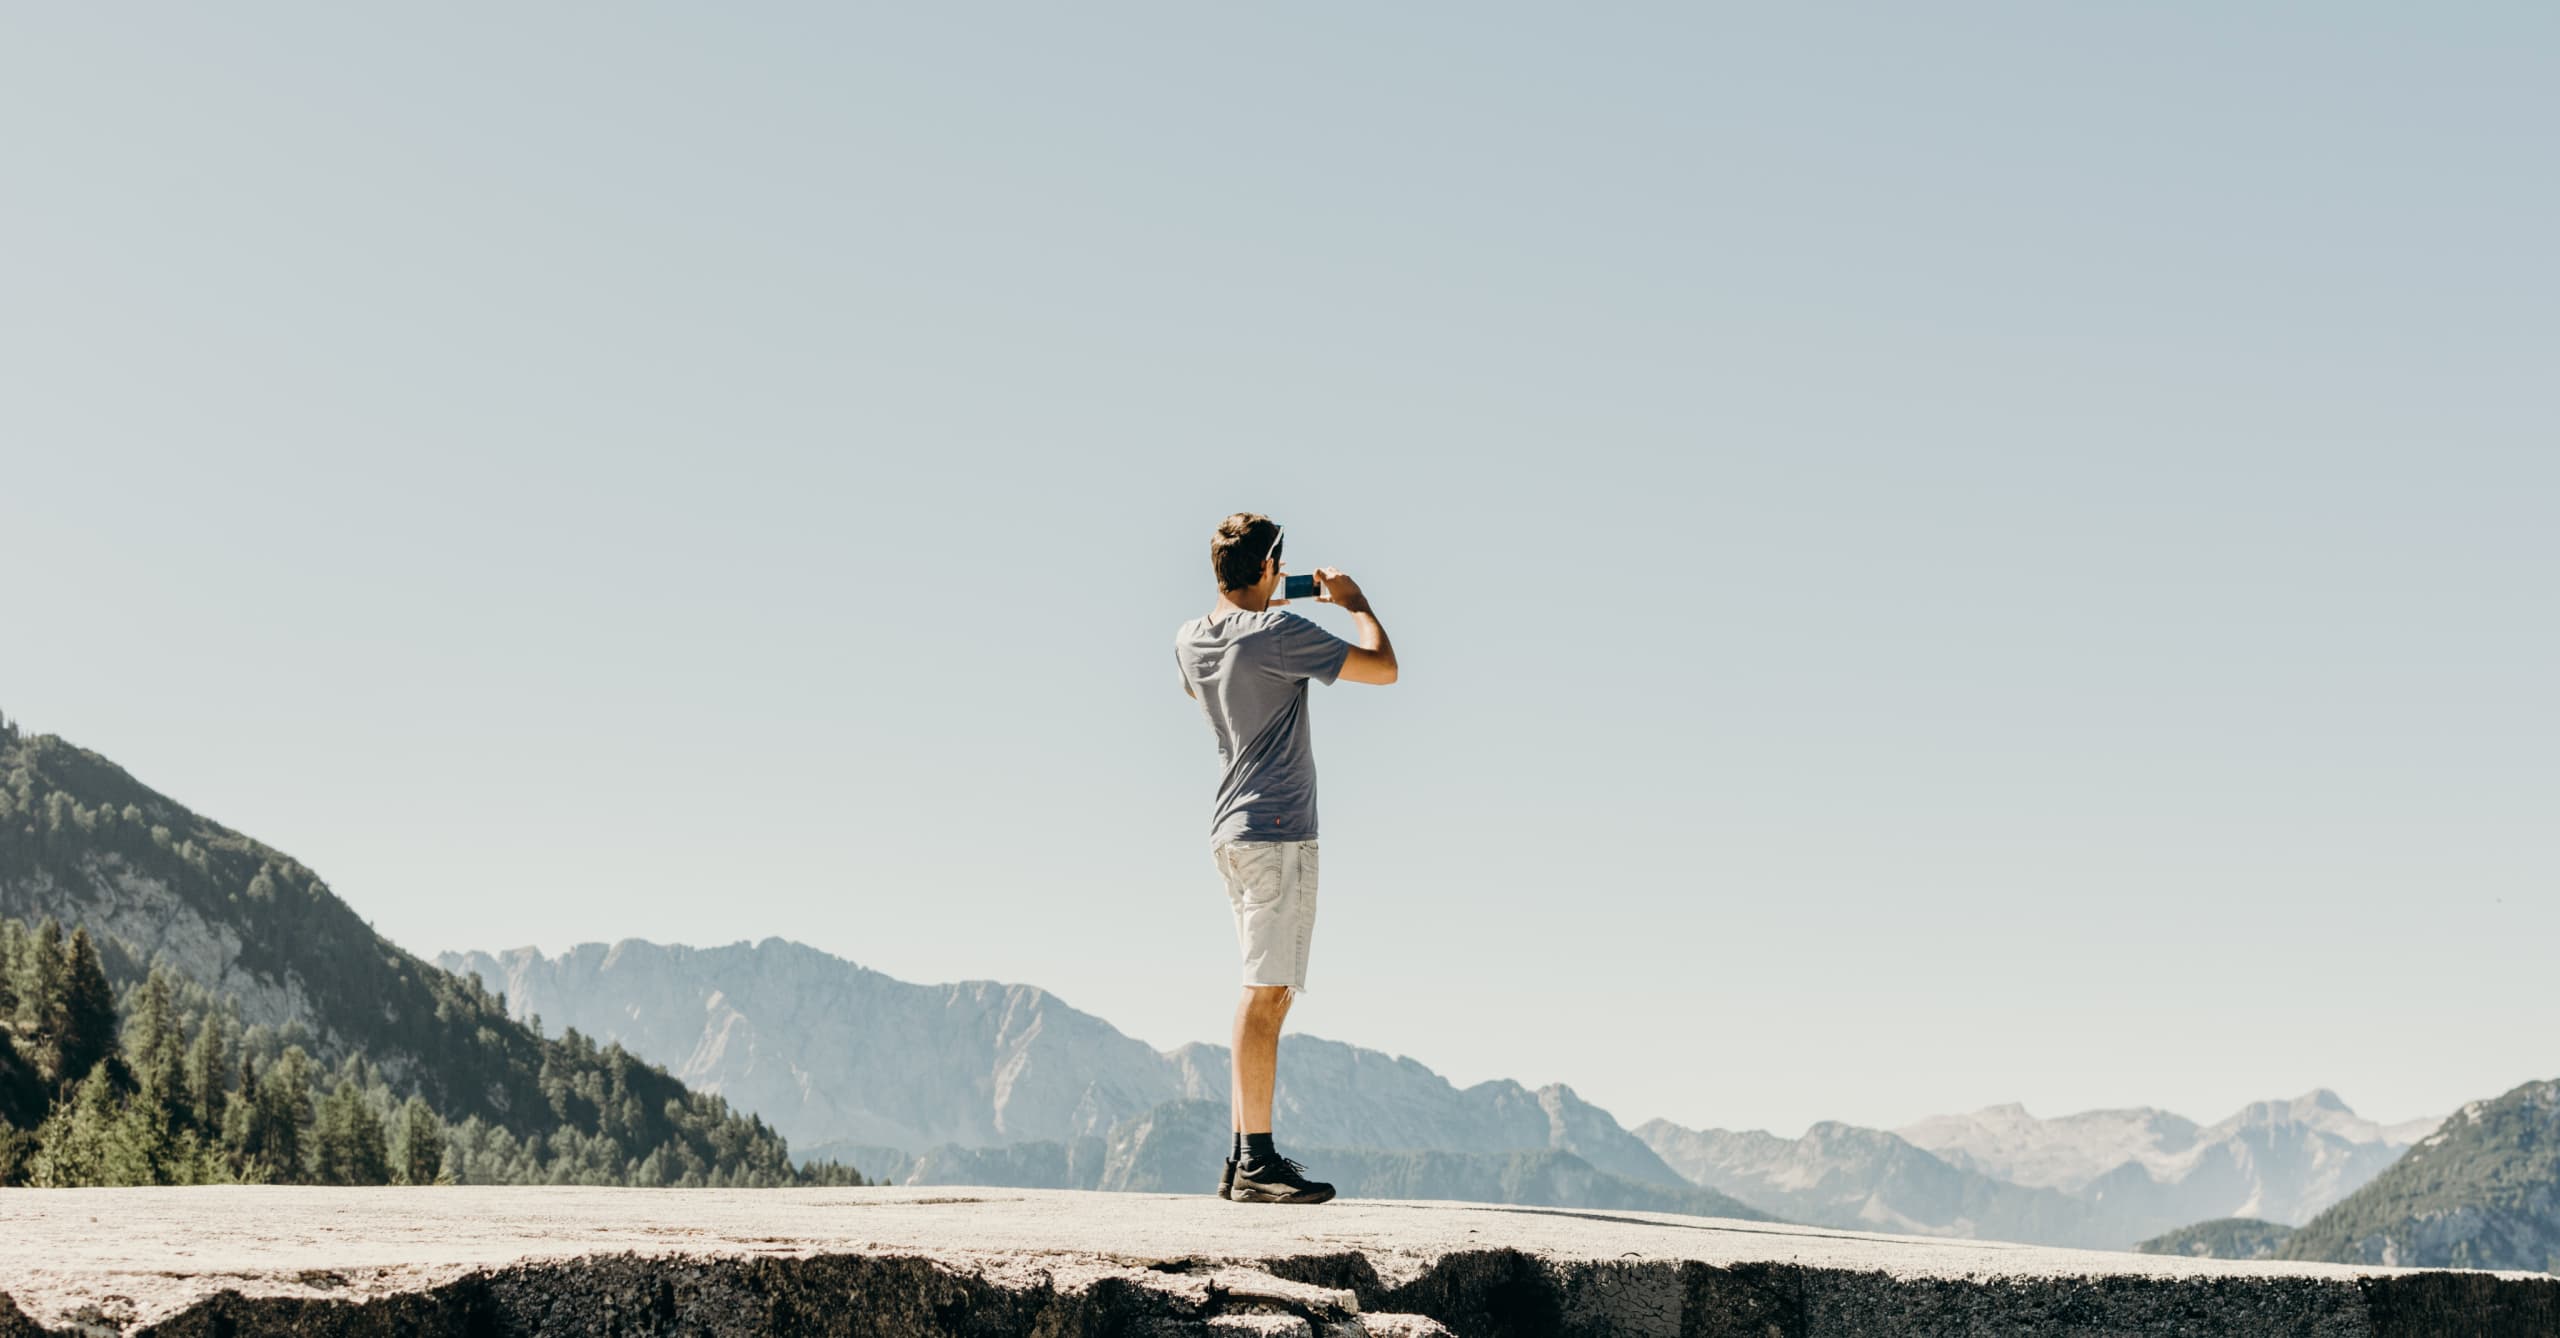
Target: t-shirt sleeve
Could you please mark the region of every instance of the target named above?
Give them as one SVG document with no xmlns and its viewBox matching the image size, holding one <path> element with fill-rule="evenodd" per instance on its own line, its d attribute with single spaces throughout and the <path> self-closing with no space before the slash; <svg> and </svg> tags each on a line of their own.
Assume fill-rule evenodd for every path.
<svg viewBox="0 0 2560 1338">
<path fill-rule="evenodd" d="M 1270 660 L 1273 671 L 1285 680 L 1312 679 L 1329 685 L 1336 680 L 1353 646 L 1302 615 L 1283 612 L 1270 631 L 1274 653 Z"/>
</svg>

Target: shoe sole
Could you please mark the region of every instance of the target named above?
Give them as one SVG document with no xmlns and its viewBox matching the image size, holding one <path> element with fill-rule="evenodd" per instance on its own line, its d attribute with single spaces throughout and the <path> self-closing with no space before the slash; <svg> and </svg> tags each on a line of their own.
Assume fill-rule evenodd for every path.
<svg viewBox="0 0 2560 1338">
<path fill-rule="evenodd" d="M 1329 1201 L 1335 1197 L 1335 1191 L 1329 1187 L 1318 1193 L 1309 1194 L 1292 1191 L 1267 1189 L 1239 1182 L 1229 1193 L 1230 1201 L 1241 1203 L 1318 1204 Z"/>
</svg>

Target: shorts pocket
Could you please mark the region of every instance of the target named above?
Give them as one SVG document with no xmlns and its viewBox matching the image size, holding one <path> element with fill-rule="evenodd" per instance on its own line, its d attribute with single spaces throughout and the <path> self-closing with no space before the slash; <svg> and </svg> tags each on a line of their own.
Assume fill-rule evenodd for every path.
<svg viewBox="0 0 2560 1338">
<path fill-rule="evenodd" d="M 1284 864 L 1278 844 L 1263 842 L 1238 842 L 1224 847 L 1230 896 L 1239 907 L 1260 909 L 1274 903 L 1285 891 Z"/>
</svg>

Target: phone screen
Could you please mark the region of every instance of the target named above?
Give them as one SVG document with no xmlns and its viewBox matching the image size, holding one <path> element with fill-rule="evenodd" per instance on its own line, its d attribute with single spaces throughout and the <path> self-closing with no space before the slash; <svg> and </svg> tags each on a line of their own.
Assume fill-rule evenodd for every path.
<svg viewBox="0 0 2560 1338">
<path fill-rule="evenodd" d="M 1283 598 L 1291 600 L 1315 598 L 1317 593 L 1317 579 L 1311 575 L 1286 575 L 1284 579 Z"/>
</svg>

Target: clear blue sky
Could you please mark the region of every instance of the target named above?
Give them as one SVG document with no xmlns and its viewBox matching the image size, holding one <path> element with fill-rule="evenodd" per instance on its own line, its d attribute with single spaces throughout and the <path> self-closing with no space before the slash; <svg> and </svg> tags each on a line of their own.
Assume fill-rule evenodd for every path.
<svg viewBox="0 0 2560 1338">
<path fill-rule="evenodd" d="M 1688 6 L 878 7 L 20 8 L 0 46 L 0 707 L 305 860 L 410 949 L 793 936 L 904 978 L 1028 980 L 1161 1046 L 1222 1036 L 1237 968 L 1223 894 L 1203 844 L 1215 760 L 1167 643 L 1210 600 L 1206 537 L 1231 509 L 1281 517 L 1295 560 L 1347 567 L 1370 588 L 1405 662 L 1399 686 L 1317 690 L 1328 879 L 1301 1030 L 1413 1055 L 1459 1080 L 1568 1081 L 1621 1116 L 1794 1132 L 1822 1117 L 1883 1125 L 2013 1099 L 2040 1113 L 2151 1103 L 2198 1117 L 2328 1084 L 2370 1116 L 2406 1119 L 2555 1073 L 2550 953 L 2560 938 L 2560 525 L 2552 369 L 2560 364 L 2559 18 L 2548 6 L 2008 6 L 1710 11 Z"/>
</svg>

